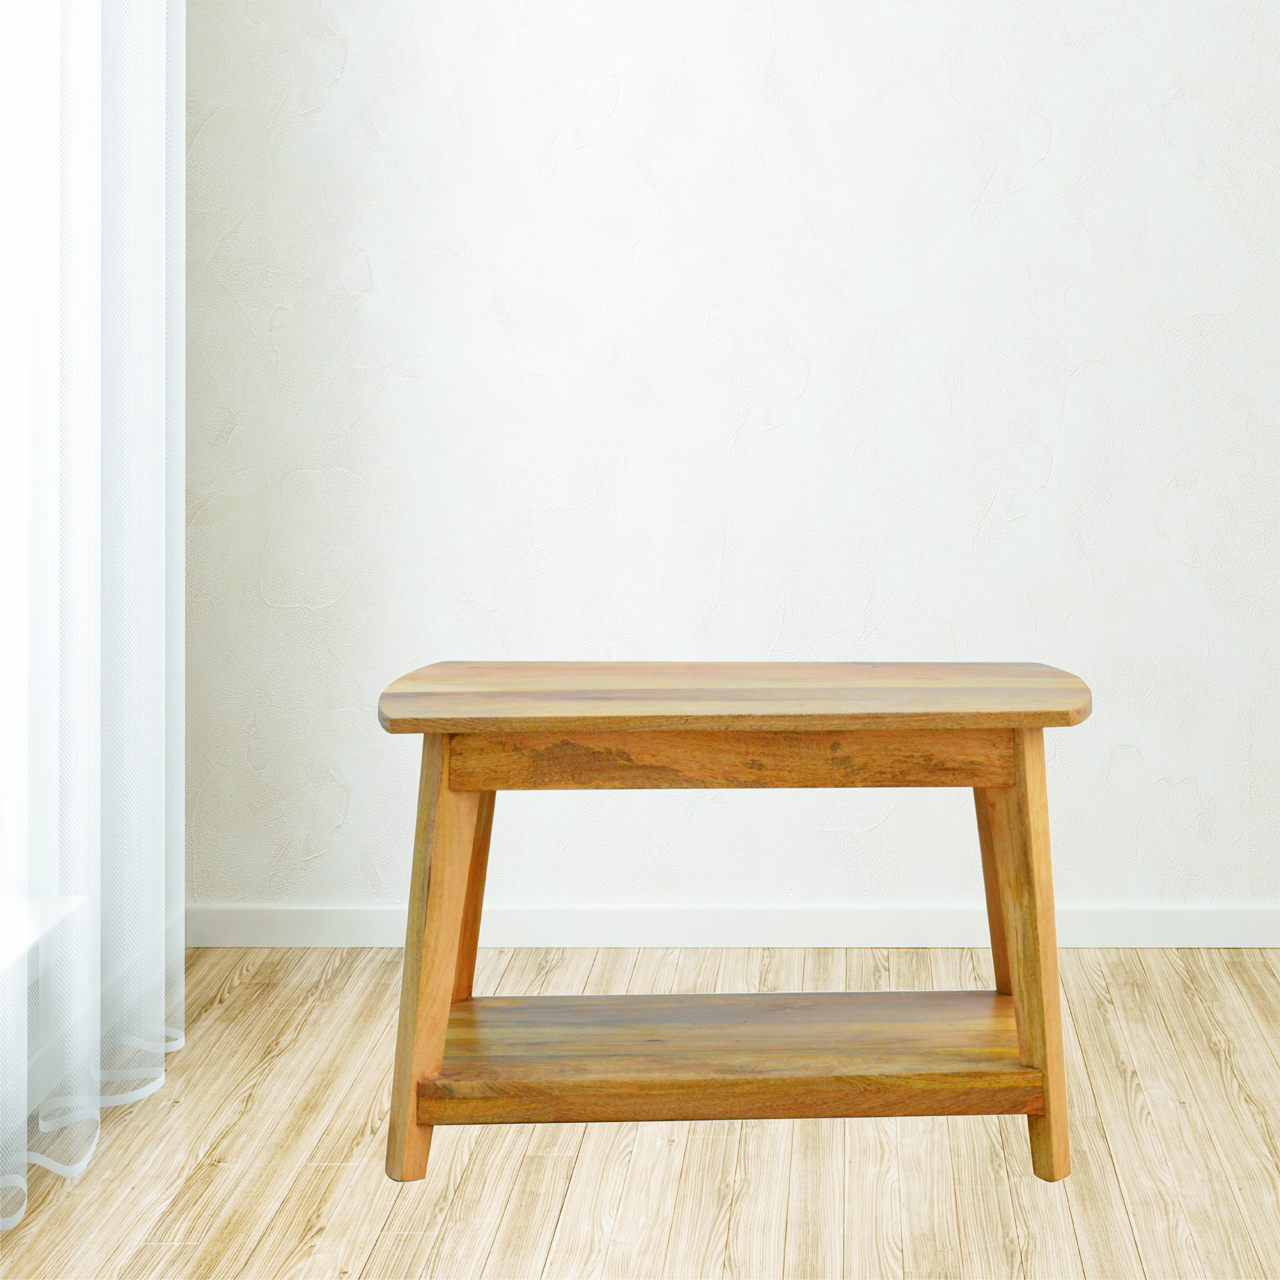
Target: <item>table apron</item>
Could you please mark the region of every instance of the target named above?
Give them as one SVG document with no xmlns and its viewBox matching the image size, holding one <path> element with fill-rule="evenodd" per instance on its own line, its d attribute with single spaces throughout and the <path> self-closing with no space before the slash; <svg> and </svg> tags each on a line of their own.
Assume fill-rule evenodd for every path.
<svg viewBox="0 0 1280 1280">
<path fill-rule="evenodd" d="M 483 732 L 449 735 L 449 788 L 456 791 L 583 789 L 872 787 L 945 786 L 1006 789 L 1014 784 L 1014 730 L 1010 728 L 922 729 L 775 732 L 771 731 L 645 730 L 605 732 Z"/>
</svg>

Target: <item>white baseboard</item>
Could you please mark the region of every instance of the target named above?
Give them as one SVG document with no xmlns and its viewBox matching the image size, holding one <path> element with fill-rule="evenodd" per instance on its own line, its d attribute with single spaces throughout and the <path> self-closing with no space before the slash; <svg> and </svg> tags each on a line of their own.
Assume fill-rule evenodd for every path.
<svg viewBox="0 0 1280 1280">
<path fill-rule="evenodd" d="M 494 906 L 485 908 L 480 943 L 485 946 L 985 946 L 988 942 L 984 907 L 876 906 Z M 1280 947 L 1280 907 L 1247 905 L 1158 906 L 1063 906 L 1057 909 L 1058 940 L 1064 947 Z M 265 903 L 189 904 L 185 912 L 188 946 L 403 946 L 407 908 L 400 906 L 288 906 Z"/>
</svg>

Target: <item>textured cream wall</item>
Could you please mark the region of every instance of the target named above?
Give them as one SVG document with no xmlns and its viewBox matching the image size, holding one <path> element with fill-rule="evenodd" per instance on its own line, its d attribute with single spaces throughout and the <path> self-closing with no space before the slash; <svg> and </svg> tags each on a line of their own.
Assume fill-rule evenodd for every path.
<svg viewBox="0 0 1280 1280">
<path fill-rule="evenodd" d="M 395 675 L 438 658 L 1032 659 L 1075 670 L 1095 689 L 1094 718 L 1049 740 L 1059 898 L 1080 903 L 1262 902 L 1276 898 L 1280 724 L 1277 559 L 1280 267 L 1280 12 L 1268 4 L 950 3 L 471 0 L 193 0 L 190 10 L 190 896 L 197 901 L 392 903 L 406 895 L 417 744 L 377 728 L 375 697 Z M 967 792 L 503 795 L 496 825 L 490 896 L 496 902 L 979 902 L 980 888 Z"/>
</svg>

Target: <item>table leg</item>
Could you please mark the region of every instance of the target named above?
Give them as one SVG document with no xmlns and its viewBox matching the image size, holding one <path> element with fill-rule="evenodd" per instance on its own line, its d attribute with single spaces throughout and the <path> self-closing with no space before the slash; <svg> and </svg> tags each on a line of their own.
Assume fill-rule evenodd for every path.
<svg viewBox="0 0 1280 1280">
<path fill-rule="evenodd" d="M 468 876 L 461 934 L 452 997 L 454 1002 L 471 999 L 475 972 L 480 924 L 495 801 L 495 791 L 478 792 L 479 803 Z"/>
<path fill-rule="evenodd" d="M 1013 990 L 1010 979 L 1006 932 L 1000 897 L 998 872 L 992 836 L 993 812 L 994 806 L 999 803 L 1000 791 L 986 788 L 974 788 L 974 795 L 978 827 L 996 991 L 1009 996 Z"/>
<path fill-rule="evenodd" d="M 389 1129 L 386 1173 L 396 1181 L 420 1180 L 425 1174 L 432 1128 L 417 1123 L 417 1087 L 420 1080 L 437 1075 L 442 1064 L 450 1007 L 463 972 L 469 994 L 492 810 L 492 793 L 450 791 L 448 783 L 448 736 L 425 733 L 422 764 Z"/>
<path fill-rule="evenodd" d="M 1054 1182 L 1070 1174 L 1065 1081 L 1043 739 L 1042 729 L 1015 730 L 1015 780 L 1012 788 L 987 793 L 996 798 L 989 808 L 991 841 L 1007 945 L 1022 1062 L 1043 1072 L 1045 1114 L 1028 1116 L 1033 1169 L 1039 1178 Z"/>
</svg>

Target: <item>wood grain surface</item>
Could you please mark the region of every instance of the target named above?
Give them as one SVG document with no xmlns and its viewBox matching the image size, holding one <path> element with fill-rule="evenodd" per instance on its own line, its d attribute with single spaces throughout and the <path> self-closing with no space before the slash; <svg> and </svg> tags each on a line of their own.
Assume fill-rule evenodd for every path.
<svg viewBox="0 0 1280 1280">
<path fill-rule="evenodd" d="M 1013 995 L 1017 1011 L 1019 1044 L 1023 1062 L 1044 1072 L 1044 1108 L 1027 1118 L 1035 1173 L 1047 1181 L 1061 1180 L 1070 1173 L 1069 1141 L 1045 770 L 1042 729 L 1015 730 L 1015 787 L 983 793 L 988 805 L 989 830 Z"/>
<path fill-rule="evenodd" d="M 383 727 L 393 733 L 512 731 L 600 731 L 634 729 L 775 730 L 799 729 L 1047 727 L 1073 725 L 1087 718 L 1092 704 L 1088 687 L 1074 675 L 1040 664 L 840 663 L 692 663 L 440 662 L 405 675 L 389 686 L 378 702 Z"/>
<path fill-rule="evenodd" d="M 1014 781 L 1013 731 L 1009 729 L 799 731 L 795 732 L 634 730 L 609 733 L 482 733 L 450 735 L 450 785 L 458 790 L 583 789 L 961 786 L 979 788 L 1008 788 Z"/>
<path fill-rule="evenodd" d="M 445 736 L 427 733 L 424 738 L 406 937 L 386 1166 L 388 1176 L 399 1181 L 423 1178 L 431 1144 L 431 1128 L 415 1119 L 412 1097 L 415 1082 L 440 1070 L 449 1012 L 456 984 L 470 990 L 492 813 L 492 796 L 448 788 L 449 761 Z"/>
<path fill-rule="evenodd" d="M 1037 1112 L 1044 1105 L 1040 1072 L 1019 1062 L 1012 998 L 989 992 L 923 992 L 917 994 L 833 993 L 524 999 L 478 999 L 453 1006 L 440 1074 L 418 1083 L 418 1120 L 422 1124 L 638 1119 L 715 1119 L 1017 1113 Z"/>
<path fill-rule="evenodd" d="M 997 798 L 989 794 L 985 788 L 975 786 L 974 795 L 984 886 L 993 969 L 994 989 L 1003 994 L 1012 994 L 1005 926 L 1000 896 L 998 870 L 992 834 L 992 814 Z"/>
<path fill-rule="evenodd" d="M 426 1180 L 396 1184 L 383 1175 L 399 951 L 224 950 L 189 952 L 187 1047 L 169 1057 L 164 1088 L 136 1105 L 106 1110 L 95 1160 L 74 1180 L 32 1169 L 26 1219 L 0 1238 L 4 1280 L 120 1279 L 411 1280 L 450 1275 L 578 1280 L 606 1276 L 740 1277 L 841 1275 L 849 1280 L 913 1275 L 1112 1280 L 1180 1274 L 1270 1280 L 1280 1273 L 1276 1216 L 1280 954 L 1257 951 L 1064 951 L 1064 1038 L 1075 1164 L 1071 1178 L 1051 1184 L 1034 1177 L 1022 1118 L 844 1119 L 843 1165 L 831 1130 L 789 1120 L 437 1127 Z M 478 996 L 756 991 L 837 981 L 840 963 L 827 951 L 747 948 L 722 950 L 481 950 L 473 987 Z M 846 950 L 843 981 L 854 990 L 904 984 L 990 988 L 989 952 Z M 842 1186 L 842 1210 L 829 1194 L 833 1161 Z M 843 1212 L 842 1259 L 828 1233 Z"/>
</svg>

